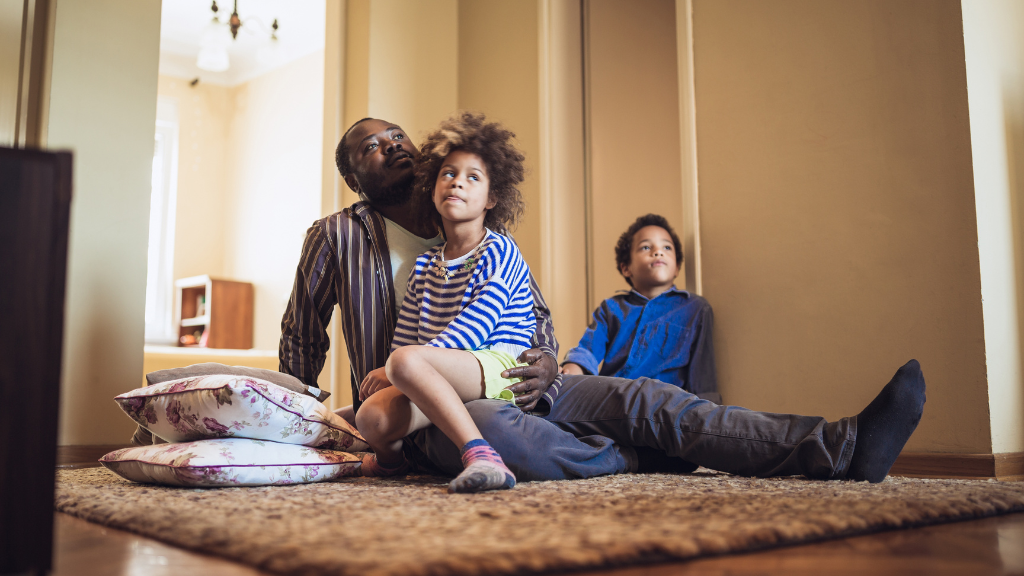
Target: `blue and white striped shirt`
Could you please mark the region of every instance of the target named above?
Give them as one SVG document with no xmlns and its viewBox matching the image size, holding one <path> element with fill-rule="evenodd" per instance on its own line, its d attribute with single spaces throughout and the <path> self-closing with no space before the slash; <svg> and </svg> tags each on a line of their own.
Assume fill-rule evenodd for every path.
<svg viewBox="0 0 1024 576">
<path fill-rule="evenodd" d="M 531 339 L 536 329 L 536 318 L 533 312 L 534 301 L 531 290 L 529 269 L 513 240 L 487 229 L 481 244 L 464 258 L 446 262 L 441 259 L 444 246 L 436 246 L 418 257 L 410 277 L 406 294 L 400 309 L 391 350 L 407 345 L 419 344 L 443 348 L 469 350 L 492 349 L 508 353 L 515 358 L 531 346 Z M 449 270 L 448 278 L 434 269 Z"/>
</svg>

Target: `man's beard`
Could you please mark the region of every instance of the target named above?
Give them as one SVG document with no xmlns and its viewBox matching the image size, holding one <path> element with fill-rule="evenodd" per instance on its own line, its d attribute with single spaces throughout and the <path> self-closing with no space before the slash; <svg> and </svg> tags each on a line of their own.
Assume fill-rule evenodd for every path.
<svg viewBox="0 0 1024 576">
<path fill-rule="evenodd" d="M 389 186 L 383 185 L 381 177 L 377 175 L 373 176 L 365 175 L 361 179 L 363 196 L 373 205 L 379 207 L 395 206 L 407 202 L 411 197 L 413 190 L 414 173 L 410 171 L 407 177 Z"/>
</svg>

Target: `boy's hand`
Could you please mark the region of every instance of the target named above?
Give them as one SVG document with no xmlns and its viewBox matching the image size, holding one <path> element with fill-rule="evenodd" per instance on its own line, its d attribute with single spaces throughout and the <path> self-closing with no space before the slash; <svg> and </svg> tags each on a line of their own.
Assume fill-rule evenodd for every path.
<svg viewBox="0 0 1024 576">
<path fill-rule="evenodd" d="M 574 375 L 585 375 L 582 367 L 575 363 L 567 362 L 562 365 L 561 369 L 561 373 L 565 374 Z"/>
<path fill-rule="evenodd" d="M 375 393 L 392 385 L 388 379 L 385 372 L 385 368 L 381 367 L 368 373 L 360 385 L 359 390 L 359 397 L 360 401 L 364 401 Z"/>
<path fill-rule="evenodd" d="M 540 398 L 548 389 L 558 373 L 558 368 L 556 360 L 539 349 L 534 348 L 524 351 L 517 360 L 530 365 L 517 367 L 506 370 L 500 375 L 504 378 L 522 377 L 523 381 L 507 387 L 516 395 L 515 402 L 524 412 L 532 411 L 536 406 Z"/>
</svg>

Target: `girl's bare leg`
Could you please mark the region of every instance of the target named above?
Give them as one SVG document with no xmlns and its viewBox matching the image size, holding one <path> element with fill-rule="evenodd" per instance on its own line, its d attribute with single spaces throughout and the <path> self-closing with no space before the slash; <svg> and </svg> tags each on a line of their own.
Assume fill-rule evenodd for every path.
<svg viewBox="0 0 1024 576">
<path fill-rule="evenodd" d="M 402 451 L 402 438 L 417 430 L 425 428 L 431 424 L 428 418 L 403 394 L 393 386 L 381 390 L 371 396 L 363 403 L 355 417 L 357 428 L 373 449 L 378 463 L 384 468 L 393 469 L 400 467 L 404 462 Z"/>
<path fill-rule="evenodd" d="M 485 389 L 481 367 L 475 356 L 468 352 L 424 346 L 407 346 L 394 351 L 386 364 L 386 375 L 392 386 L 402 392 L 436 426 L 461 449 L 465 470 L 448 486 L 451 492 L 473 492 L 514 486 L 515 478 L 502 461 L 500 457 L 484 440 L 464 405 L 467 401 L 484 398 Z"/>
<path fill-rule="evenodd" d="M 418 407 L 426 417 L 459 447 L 474 439 L 483 439 L 480 433 L 463 403 L 485 397 L 482 370 L 478 361 L 470 352 L 424 346 L 405 346 L 394 351 L 387 362 L 385 370 L 389 381 Z"/>
</svg>

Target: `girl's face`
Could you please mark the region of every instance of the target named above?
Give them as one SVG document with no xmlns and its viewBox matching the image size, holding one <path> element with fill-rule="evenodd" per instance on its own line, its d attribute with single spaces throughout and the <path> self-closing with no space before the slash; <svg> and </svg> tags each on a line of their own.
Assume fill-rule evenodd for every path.
<svg viewBox="0 0 1024 576">
<path fill-rule="evenodd" d="M 458 223 L 479 221 L 481 229 L 486 212 L 496 204 L 489 197 L 489 181 L 484 163 L 480 157 L 473 153 L 464 151 L 453 151 L 445 158 L 435 184 L 433 199 L 435 206 L 445 223 Z"/>
</svg>

